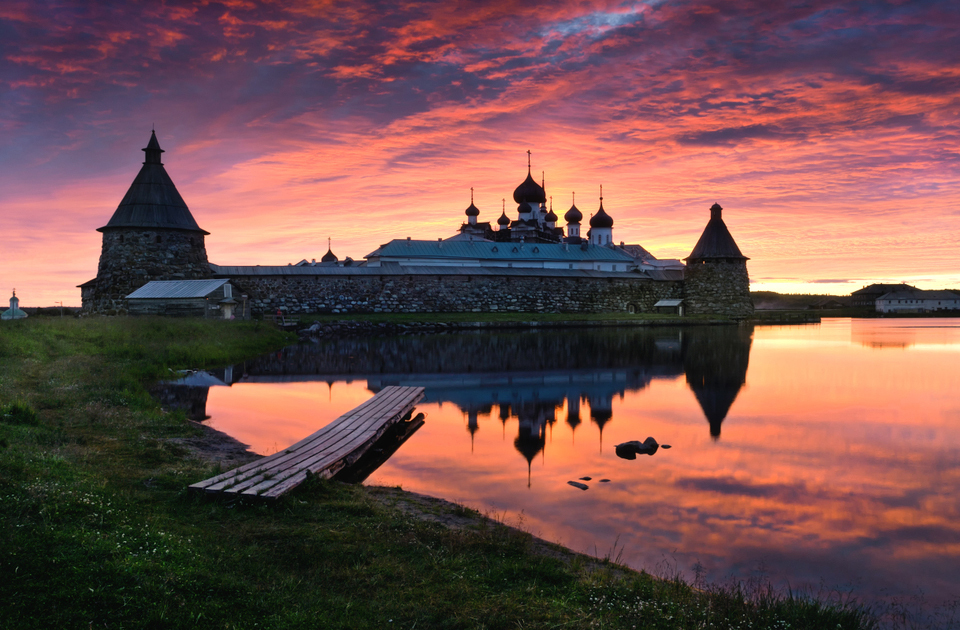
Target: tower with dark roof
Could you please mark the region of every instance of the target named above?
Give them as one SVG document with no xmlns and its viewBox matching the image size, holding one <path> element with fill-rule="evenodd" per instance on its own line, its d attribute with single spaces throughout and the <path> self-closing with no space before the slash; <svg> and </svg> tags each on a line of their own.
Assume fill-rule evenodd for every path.
<svg viewBox="0 0 960 630">
<path fill-rule="evenodd" d="M 753 307 L 749 289 L 749 280 L 746 263 L 748 259 L 742 254 L 722 218 L 722 207 L 716 203 L 710 209 L 711 217 L 691 254 L 685 259 L 686 267 L 684 278 L 684 303 L 688 314 L 719 314 L 741 319 L 753 315 Z"/>
<path fill-rule="evenodd" d="M 121 314 L 126 312 L 126 296 L 149 281 L 158 280 L 203 279 L 211 276 L 203 238 L 209 233 L 200 228 L 161 162 L 162 150 L 153 132 L 146 147 L 143 165 L 107 224 L 97 230 L 102 233 L 102 249 L 96 278 L 80 286 L 84 312 L 105 314 Z"/>
<path fill-rule="evenodd" d="M 613 243 L 612 230 L 614 222 L 612 217 L 606 212 L 603 206 L 603 194 L 601 185 L 600 194 L 600 205 L 597 213 L 591 217 L 589 221 L 590 229 L 588 233 L 590 243 L 594 245 L 612 246 Z"/>
<path fill-rule="evenodd" d="M 565 213 L 564 218 L 567 224 L 567 234 L 566 241 L 575 244 L 580 244 L 580 223 L 583 218 L 582 213 L 575 204 L 575 192 L 572 195 L 572 204 L 569 210 Z"/>
</svg>

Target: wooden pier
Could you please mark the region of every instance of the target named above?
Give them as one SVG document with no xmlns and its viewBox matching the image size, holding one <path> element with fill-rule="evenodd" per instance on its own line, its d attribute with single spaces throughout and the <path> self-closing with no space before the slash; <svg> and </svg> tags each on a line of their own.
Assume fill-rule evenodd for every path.
<svg viewBox="0 0 960 630">
<path fill-rule="evenodd" d="M 412 414 L 414 405 L 423 398 L 424 387 L 387 386 L 374 397 L 288 448 L 230 471 L 191 485 L 190 489 L 201 492 L 226 496 L 276 499 L 301 484 L 310 474 L 328 478 L 355 462 L 393 425 Z"/>
</svg>

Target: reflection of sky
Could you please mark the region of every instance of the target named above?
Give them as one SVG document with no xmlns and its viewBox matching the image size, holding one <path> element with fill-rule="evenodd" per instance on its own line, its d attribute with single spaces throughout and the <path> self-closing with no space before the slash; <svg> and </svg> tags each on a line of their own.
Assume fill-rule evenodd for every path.
<svg viewBox="0 0 960 630">
<path fill-rule="evenodd" d="M 719 441 L 711 439 L 703 411 L 682 374 L 666 374 L 625 387 L 621 382 L 603 402 L 613 412 L 601 435 L 589 401 L 580 401 L 580 425 L 567 424 L 571 397 L 543 396 L 540 416 L 556 420 L 544 426 L 544 446 L 528 462 L 513 444 L 521 428 L 515 409 L 502 421 L 499 404 L 477 405 L 471 394 L 437 395 L 417 409 L 427 414 L 427 423 L 368 481 L 442 497 L 505 516 L 534 533 L 577 549 L 602 555 L 622 547 L 624 561 L 650 570 L 666 561 L 687 572 L 699 561 L 712 579 L 746 576 L 763 566 L 778 584 L 807 589 L 853 587 L 855 593 L 869 598 L 923 592 L 934 602 L 960 592 L 960 399 L 955 386 L 960 360 L 960 320 L 934 320 L 940 327 L 923 325 L 923 344 L 909 345 L 918 329 L 883 320 L 825 320 L 821 326 L 755 328 L 745 384 L 728 412 Z M 259 384 L 244 383 L 210 389 L 207 408 L 212 423 L 246 441 L 292 442 L 369 397 L 371 384 L 359 382 Z M 630 462 L 613 456 L 613 444 L 651 436 L 674 447 Z M 565 482 L 590 475 L 587 492 L 572 488 Z M 862 337 L 883 338 L 890 346 L 862 345 Z M 471 435 L 471 404 L 477 423 Z"/>
</svg>

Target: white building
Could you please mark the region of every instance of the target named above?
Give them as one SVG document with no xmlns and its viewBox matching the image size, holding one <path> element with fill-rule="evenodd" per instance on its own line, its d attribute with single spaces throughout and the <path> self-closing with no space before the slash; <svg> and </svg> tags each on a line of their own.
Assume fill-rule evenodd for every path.
<svg viewBox="0 0 960 630">
<path fill-rule="evenodd" d="M 922 313 L 949 310 L 960 310 L 960 295 L 951 291 L 942 290 L 936 291 L 927 291 L 915 289 L 889 292 L 876 299 L 876 311 L 882 313 Z"/>
</svg>

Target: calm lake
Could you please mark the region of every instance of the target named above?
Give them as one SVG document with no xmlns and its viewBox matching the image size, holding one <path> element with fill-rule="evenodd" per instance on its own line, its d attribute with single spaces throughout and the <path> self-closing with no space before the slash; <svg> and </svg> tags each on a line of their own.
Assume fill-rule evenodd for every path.
<svg viewBox="0 0 960 630">
<path fill-rule="evenodd" d="M 201 387 L 180 388 L 192 414 L 266 455 L 295 442 L 389 385 L 425 385 L 426 424 L 366 481 L 445 498 L 491 513 L 534 534 L 588 554 L 616 557 L 632 567 L 692 577 L 698 565 L 708 581 L 767 578 L 775 585 L 812 593 L 851 592 L 865 602 L 906 602 L 941 608 L 960 595 L 960 319 L 826 320 L 817 326 L 579 329 L 332 340 L 294 347 L 213 373 Z M 630 461 L 616 456 L 615 444 L 650 437 L 673 447 Z M 567 484 L 585 477 L 586 491 Z"/>
</svg>

